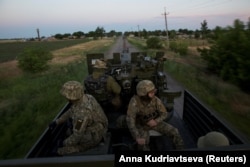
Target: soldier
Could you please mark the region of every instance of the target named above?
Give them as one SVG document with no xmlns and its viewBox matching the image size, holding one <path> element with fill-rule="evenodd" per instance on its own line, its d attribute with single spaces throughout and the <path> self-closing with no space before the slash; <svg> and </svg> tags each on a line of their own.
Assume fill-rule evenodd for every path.
<svg viewBox="0 0 250 167">
<path fill-rule="evenodd" d="M 81 152 L 96 146 L 98 145 L 107 132 L 108 121 L 100 105 L 92 95 L 84 94 L 83 88 L 82 84 L 76 81 L 67 81 L 62 87 L 60 93 L 67 98 L 71 105 L 68 111 L 67 111 L 59 118 L 55 121 L 50 124 L 50 128 L 55 126 L 61 124 L 69 119 L 72 119 L 73 128 L 72 130 L 72 134 L 63 141 L 63 147 L 58 148 L 57 152 L 59 155 L 63 155 L 77 152 Z"/>
<path fill-rule="evenodd" d="M 127 114 L 126 118 L 128 127 L 133 137 L 136 141 L 138 145 L 138 150 L 149 150 L 149 130 L 154 130 L 159 132 L 162 134 L 167 136 L 171 138 L 174 144 L 176 149 L 182 149 L 184 146 L 183 141 L 178 131 L 178 129 L 167 123 L 163 121 L 167 116 L 167 111 L 163 104 L 159 98 L 155 96 L 156 90 L 154 85 L 152 81 L 148 80 L 143 80 L 138 83 L 136 88 L 137 94 L 132 97 L 129 103 Z"/>
<path fill-rule="evenodd" d="M 119 85 L 113 77 L 105 74 L 105 70 L 107 69 L 106 63 L 104 61 L 97 59 L 99 60 L 96 60 L 94 65 L 93 68 L 93 73 L 87 77 L 84 81 L 85 88 L 87 93 L 93 95 L 103 108 L 112 108 L 108 105 L 112 104 L 114 110 L 118 110 L 121 105 L 120 95 L 121 89 L 120 85 Z"/>
</svg>

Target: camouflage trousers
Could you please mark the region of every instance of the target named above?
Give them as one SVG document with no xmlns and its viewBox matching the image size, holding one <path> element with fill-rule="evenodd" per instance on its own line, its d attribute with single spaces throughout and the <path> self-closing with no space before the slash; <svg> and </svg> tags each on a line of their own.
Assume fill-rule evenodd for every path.
<svg viewBox="0 0 250 167">
<path fill-rule="evenodd" d="M 81 137 L 81 141 L 76 144 L 74 141 L 70 141 L 73 139 L 69 137 L 65 139 L 63 143 L 63 147 L 59 148 L 58 147 L 57 153 L 60 155 L 72 154 L 73 153 L 83 152 L 96 146 L 100 143 L 102 139 L 105 135 L 106 133 L 106 129 L 101 125 L 100 124 L 100 128 L 96 127 L 94 129 L 90 128 L 90 129 L 87 128 L 85 132 Z"/>
<path fill-rule="evenodd" d="M 179 133 L 178 129 L 171 125 L 165 122 L 161 122 L 156 126 L 151 128 L 147 126 L 146 127 L 144 126 L 138 125 L 137 128 L 139 129 L 139 133 L 140 137 L 145 139 L 146 141 L 146 147 L 144 146 L 143 145 L 142 150 L 147 150 L 147 147 L 150 141 L 149 130 L 154 130 L 168 137 L 172 140 L 174 145 L 175 145 L 175 148 L 179 150 L 184 148 L 184 143 L 182 138 L 180 134 Z"/>
</svg>

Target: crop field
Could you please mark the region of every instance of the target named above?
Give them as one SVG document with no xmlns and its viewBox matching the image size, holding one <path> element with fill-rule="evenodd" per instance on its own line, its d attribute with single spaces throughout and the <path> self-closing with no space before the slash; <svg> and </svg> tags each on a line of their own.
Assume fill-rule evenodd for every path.
<svg viewBox="0 0 250 167">
<path fill-rule="evenodd" d="M 29 48 L 36 47 L 40 47 L 49 51 L 51 51 L 62 48 L 67 47 L 68 47 L 81 43 L 89 41 L 89 39 L 80 39 L 78 40 L 65 40 L 49 41 L 33 42 L 35 41 L 26 42 L 22 41 L 10 42 L 0 42 L 0 62 L 6 62 L 4 61 L 14 60 L 20 53 L 23 49 L 29 47 Z"/>
<path fill-rule="evenodd" d="M 115 39 L 102 39 L 98 40 L 93 40 L 58 41 L 45 43 L 41 42 L 13 43 L 0 43 L 1 49 L 0 55 L 7 55 L 4 62 L 0 63 L 0 131 L 1 135 L 0 142 L 0 159 L 8 159 L 23 158 L 37 140 L 48 125 L 63 107 L 66 103 L 66 101 L 59 93 L 62 84 L 70 80 L 75 80 L 81 82 L 86 75 L 87 77 L 87 68 L 85 58 L 85 53 L 97 52 L 101 52 L 103 53 L 111 47 Z M 38 46 L 43 46 L 50 50 L 54 58 L 49 63 L 50 69 L 42 73 L 36 74 L 23 73 L 18 67 L 14 55 L 19 54 L 24 47 L 35 47 Z M 16 48 L 12 50 L 7 48 Z"/>
</svg>

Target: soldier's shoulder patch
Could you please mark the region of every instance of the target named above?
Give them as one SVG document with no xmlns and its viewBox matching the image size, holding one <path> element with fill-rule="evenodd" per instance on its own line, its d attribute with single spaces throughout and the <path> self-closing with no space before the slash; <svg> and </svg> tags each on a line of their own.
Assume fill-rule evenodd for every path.
<svg viewBox="0 0 250 167">
<path fill-rule="evenodd" d="M 75 129 L 78 130 L 80 130 L 83 123 L 83 120 L 79 119 L 78 119 L 76 123 Z"/>
</svg>

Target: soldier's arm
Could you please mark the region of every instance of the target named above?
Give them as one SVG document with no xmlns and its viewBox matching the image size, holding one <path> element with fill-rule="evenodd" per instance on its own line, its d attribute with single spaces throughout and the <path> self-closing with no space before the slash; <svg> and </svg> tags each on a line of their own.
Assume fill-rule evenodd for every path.
<svg viewBox="0 0 250 167">
<path fill-rule="evenodd" d="M 92 109 L 95 113 L 95 121 L 103 124 L 104 127 L 107 127 L 108 125 L 108 120 L 102 108 L 95 98 L 91 95 L 88 95 L 88 98 L 92 99 L 90 100 L 92 104 L 91 107 L 92 105 Z"/>
<path fill-rule="evenodd" d="M 70 109 L 66 111 L 61 117 L 56 120 L 56 122 L 58 125 L 63 123 L 70 118 L 70 115 L 71 109 Z"/>
<path fill-rule="evenodd" d="M 113 93 L 117 95 L 119 95 L 121 91 L 121 87 L 112 76 L 109 76 L 107 80 L 107 90 L 112 92 Z"/>
<path fill-rule="evenodd" d="M 126 120 L 127 120 L 127 124 L 132 136 L 136 139 L 137 138 L 139 137 L 139 133 L 137 128 L 136 127 L 136 116 L 137 110 L 136 101 L 134 97 L 132 98 L 131 98 L 128 108 Z"/>
<path fill-rule="evenodd" d="M 73 126 L 73 131 L 72 135 L 69 136 L 64 142 L 64 144 L 69 145 L 74 145 L 80 142 L 81 138 L 85 131 L 88 123 L 88 118 L 86 117 L 78 116 L 76 119 L 76 120 Z"/>
<path fill-rule="evenodd" d="M 165 119 L 167 118 L 167 111 L 165 107 L 160 99 L 156 97 L 156 103 L 157 109 L 159 113 L 159 117 L 158 117 L 154 120 L 157 122 L 161 122 Z"/>
</svg>

